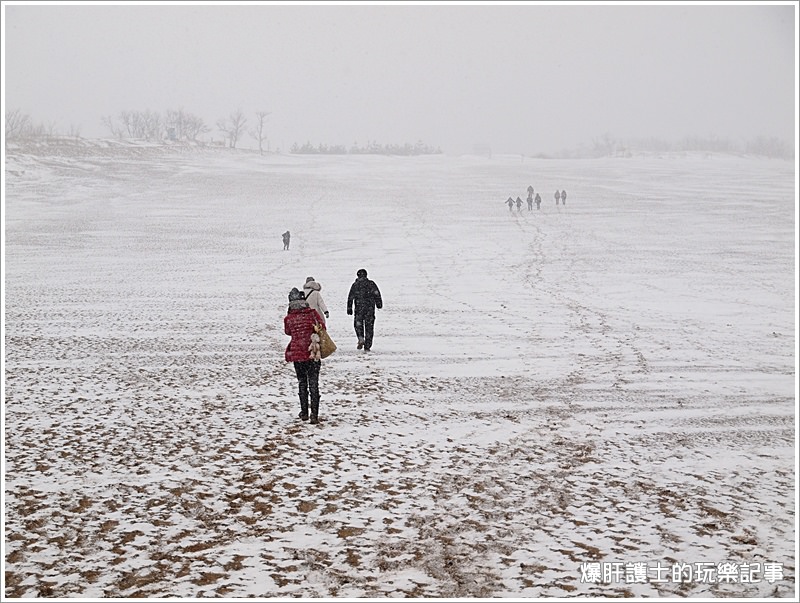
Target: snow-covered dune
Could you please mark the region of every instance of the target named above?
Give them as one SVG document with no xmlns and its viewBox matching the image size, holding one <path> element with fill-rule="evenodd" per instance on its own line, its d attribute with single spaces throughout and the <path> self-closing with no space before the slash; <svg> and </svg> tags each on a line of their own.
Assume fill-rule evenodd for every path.
<svg viewBox="0 0 800 603">
<path fill-rule="evenodd" d="M 593 160 L 536 160 L 518 157 L 267 156 L 227 151 L 108 148 L 9 150 L 5 166 L 5 597 L 354 597 L 791 596 L 795 591 L 796 202 L 793 163 L 724 156 L 672 156 Z M 314 275 L 331 312 L 329 330 L 340 349 L 322 364 L 320 426 L 299 422 L 294 371 L 283 359 L 287 293 Z M 345 299 L 358 268 L 365 268 L 383 294 L 372 352 L 358 351 Z M 505 199 L 525 195 L 529 184 L 543 197 L 541 210 L 509 211 Z M 567 189 L 567 204 L 555 206 L 554 190 Z M 292 232 L 291 248 L 284 252 L 280 233 Z"/>
</svg>

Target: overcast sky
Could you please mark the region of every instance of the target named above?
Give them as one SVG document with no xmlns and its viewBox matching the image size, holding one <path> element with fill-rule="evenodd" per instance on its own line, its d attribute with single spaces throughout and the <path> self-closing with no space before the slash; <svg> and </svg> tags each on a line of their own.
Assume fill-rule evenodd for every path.
<svg viewBox="0 0 800 603">
<path fill-rule="evenodd" d="M 108 137 L 100 119 L 127 110 L 183 109 L 203 118 L 218 140 L 216 122 L 239 108 L 252 120 L 256 111 L 271 111 L 268 123 L 272 148 L 306 142 L 336 144 L 425 142 L 449 152 L 467 152 L 477 143 L 489 143 L 494 152 L 535 154 L 573 148 L 607 133 L 619 138 L 655 137 L 676 140 L 688 135 L 711 135 L 738 140 L 763 135 L 795 140 L 796 3 L 744 5 L 656 4 L 599 5 L 516 3 L 503 5 L 269 4 L 230 5 L 154 4 L 102 5 L 4 3 L 4 92 L 6 109 L 20 109 L 38 123 L 55 122 L 62 133 L 77 125 L 84 137 Z"/>
</svg>

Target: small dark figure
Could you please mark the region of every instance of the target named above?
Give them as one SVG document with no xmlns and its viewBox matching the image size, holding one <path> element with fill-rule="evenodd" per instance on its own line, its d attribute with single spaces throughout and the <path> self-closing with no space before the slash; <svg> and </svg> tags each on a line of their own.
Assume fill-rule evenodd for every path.
<svg viewBox="0 0 800 603">
<path fill-rule="evenodd" d="M 383 304 L 380 292 L 376 284 L 371 280 L 367 278 L 367 272 L 364 268 L 357 270 L 357 280 L 351 285 L 347 302 L 347 315 L 354 315 L 354 327 L 358 340 L 357 348 L 368 352 L 372 346 L 374 333 L 375 309 L 381 309 Z"/>
<path fill-rule="evenodd" d="M 531 184 L 527 189 L 528 194 L 529 198 L 532 197 L 533 193 L 534 193 L 534 189 Z"/>
<path fill-rule="evenodd" d="M 540 210 L 541 200 L 539 193 L 536 193 L 535 197 L 535 201 L 537 209 L 538 210 Z"/>
<path fill-rule="evenodd" d="M 283 233 L 282 238 L 283 238 L 284 250 L 288 250 L 289 249 L 290 241 L 290 233 L 287 229 L 287 231 Z"/>
<path fill-rule="evenodd" d="M 556 205 L 559 205 L 560 197 L 560 192 L 557 190 L 556 189 L 554 196 L 556 203 Z"/>
<path fill-rule="evenodd" d="M 313 424 L 317 424 L 318 420 L 320 396 L 319 387 L 319 378 L 321 363 L 319 356 L 312 353 L 310 349 L 314 330 L 314 325 L 324 323 L 317 311 L 310 307 L 303 292 L 294 287 L 289 294 L 289 301 L 288 312 L 284 319 L 284 326 L 285 334 L 290 335 L 291 339 L 285 351 L 285 361 L 293 363 L 298 382 L 298 392 L 300 403 L 300 412 L 298 416 L 303 421 L 309 420 Z"/>
<path fill-rule="evenodd" d="M 516 204 L 518 211 L 521 211 L 522 203 L 523 203 L 520 197 L 518 196 L 516 199 Z"/>
<path fill-rule="evenodd" d="M 512 197 L 509 197 L 507 201 L 506 200 L 506 204 L 508 204 L 509 208 L 510 211 L 514 211 L 513 210 L 514 201 Z"/>
<path fill-rule="evenodd" d="M 531 188 L 529 187 L 528 195 L 527 200 L 528 210 L 532 212 L 533 200 L 533 192 Z"/>
<path fill-rule="evenodd" d="M 566 203 L 567 194 L 565 190 L 562 190 L 561 193 L 561 199 L 562 205 L 565 205 Z"/>
</svg>

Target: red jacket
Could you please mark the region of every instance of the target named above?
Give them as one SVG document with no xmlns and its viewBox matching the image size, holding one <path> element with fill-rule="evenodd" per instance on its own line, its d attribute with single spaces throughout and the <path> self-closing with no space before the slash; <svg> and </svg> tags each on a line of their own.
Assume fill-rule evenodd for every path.
<svg viewBox="0 0 800 603">
<path fill-rule="evenodd" d="M 287 346 L 285 353 L 285 358 L 286 362 L 300 362 L 311 360 L 309 348 L 311 341 L 311 334 L 314 333 L 314 323 L 325 324 L 317 311 L 309 307 L 297 309 L 290 309 L 284 320 L 285 333 L 292 338 Z"/>
</svg>

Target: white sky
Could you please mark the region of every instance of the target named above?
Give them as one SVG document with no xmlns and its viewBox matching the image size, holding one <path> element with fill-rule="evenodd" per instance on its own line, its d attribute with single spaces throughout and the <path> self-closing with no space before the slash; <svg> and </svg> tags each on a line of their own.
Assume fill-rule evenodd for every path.
<svg viewBox="0 0 800 603">
<path fill-rule="evenodd" d="M 84 137 L 109 136 L 100 119 L 127 110 L 182 109 L 202 117 L 218 139 L 215 123 L 240 107 L 252 122 L 256 111 L 269 111 L 270 145 L 288 148 L 293 142 L 344 144 L 425 142 L 449 152 L 463 152 L 479 142 L 489 143 L 495 152 L 525 153 L 550 152 L 585 144 L 606 133 L 622 138 L 657 137 L 671 140 L 694 135 L 740 139 L 763 135 L 795 140 L 797 2 L 746 5 L 529 3 L 491 4 L 245 4 L 131 3 L 124 5 L 4 2 L 4 103 L 6 109 L 20 109 L 38 123 L 55 123 L 61 132 L 77 126 Z"/>
</svg>

